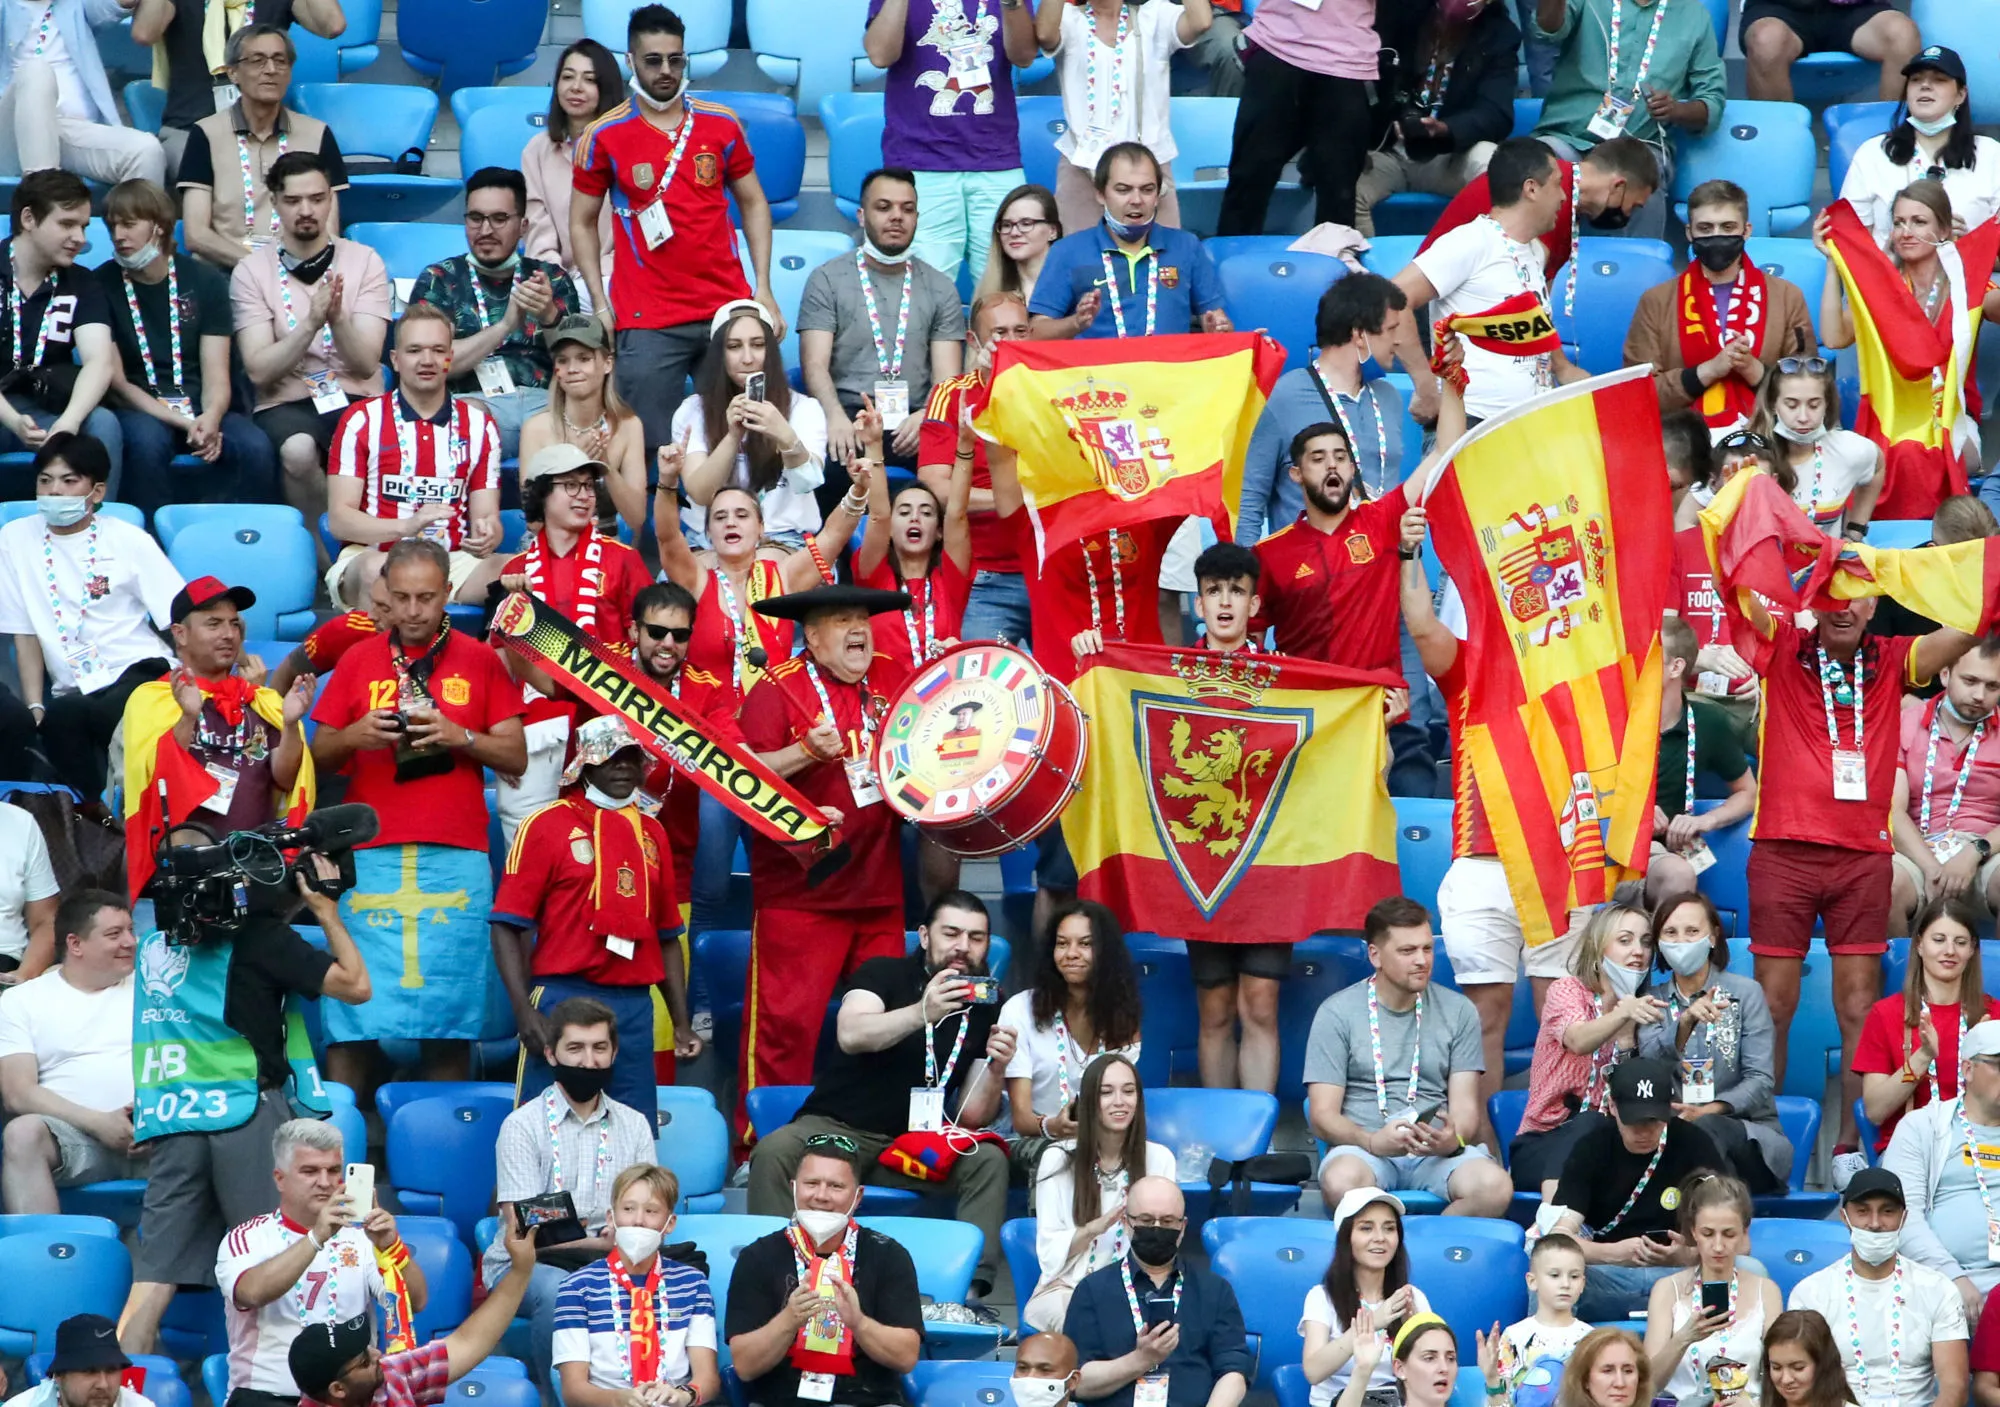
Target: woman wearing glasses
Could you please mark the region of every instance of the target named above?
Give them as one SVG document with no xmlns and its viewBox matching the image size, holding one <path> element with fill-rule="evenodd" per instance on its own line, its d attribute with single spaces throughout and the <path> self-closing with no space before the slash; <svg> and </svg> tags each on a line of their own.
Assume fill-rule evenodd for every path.
<svg viewBox="0 0 2000 1407">
<path fill-rule="evenodd" d="M 986 266 L 974 293 L 974 303 L 994 292 L 1018 293 L 1024 303 L 1030 300 L 1048 249 L 1064 232 L 1054 194 L 1045 187 L 1031 183 L 1018 186 L 1003 199 L 995 218 Z"/>
<path fill-rule="evenodd" d="M 520 459 L 524 465 L 550 444 L 573 444 L 607 469 L 596 506 L 601 530 L 612 531 L 620 519 L 633 533 L 642 530 L 646 519 L 644 444 L 644 426 L 615 389 L 613 348 L 602 322 L 593 316 L 570 317 L 542 334 L 553 360 L 547 409 L 530 416 L 521 426 Z"/>
<path fill-rule="evenodd" d="M 1132 1180 L 1143 1175 L 1174 1179 L 1177 1161 L 1169 1147 L 1146 1140 L 1143 1094 L 1134 1064 L 1121 1052 L 1099 1056 L 1083 1072 L 1075 1110 L 1074 1147 L 1052 1144 L 1044 1150 L 1035 1180 L 1036 1246 L 1041 1275 L 1022 1317 L 1042 1332 L 1061 1330 L 1075 1286 L 1091 1271 L 1121 1262 L 1131 1245 L 1124 1205 Z"/>
<path fill-rule="evenodd" d="M 1889 131 L 1862 144 L 1852 159 L 1838 195 L 1849 202 L 1883 249 L 1891 248 L 1894 200 L 1907 186 L 1922 179 L 1943 184 L 1957 218 L 1951 234 L 1961 234 L 2000 211 L 2000 142 L 1973 134 L 1965 67 L 1955 50 L 1933 45 L 1922 51 L 1902 69 L 1906 80 L 1903 106 Z"/>
<path fill-rule="evenodd" d="M 1838 426 L 1839 401 L 1832 361 L 1816 356 L 1779 358 L 1759 388 L 1755 410 L 1748 428 L 1765 439 L 1775 458 L 1790 466 L 1794 480 L 1793 499 L 1825 534 L 1864 540 L 1886 474 L 1882 449 L 1864 436 Z"/>
<path fill-rule="evenodd" d="M 530 137 L 519 158 L 528 193 L 525 253 L 530 257 L 558 263 L 575 279 L 580 296 L 587 298 L 587 283 L 578 276 L 568 219 L 572 190 L 572 162 L 576 140 L 583 130 L 624 98 L 624 81 L 615 57 L 602 43 L 586 38 L 573 43 L 561 53 L 544 130 Z M 612 213 L 608 202 L 598 216 L 603 281 L 609 284 L 613 250 Z"/>
</svg>

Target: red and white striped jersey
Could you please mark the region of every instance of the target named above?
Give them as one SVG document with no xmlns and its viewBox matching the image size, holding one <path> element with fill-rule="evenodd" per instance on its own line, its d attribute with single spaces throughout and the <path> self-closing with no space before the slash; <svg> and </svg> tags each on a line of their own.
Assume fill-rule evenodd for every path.
<svg viewBox="0 0 2000 1407">
<path fill-rule="evenodd" d="M 453 552 L 460 548 L 467 529 L 469 494 L 499 487 L 500 454 L 497 428 L 491 415 L 480 402 L 449 395 L 435 420 L 420 419 L 397 391 L 350 404 L 338 424 L 328 458 L 328 475 L 351 477 L 362 481 L 361 511 L 383 519 L 407 519 L 429 504 L 444 504 L 451 509 L 450 516 L 425 533 Z"/>
</svg>

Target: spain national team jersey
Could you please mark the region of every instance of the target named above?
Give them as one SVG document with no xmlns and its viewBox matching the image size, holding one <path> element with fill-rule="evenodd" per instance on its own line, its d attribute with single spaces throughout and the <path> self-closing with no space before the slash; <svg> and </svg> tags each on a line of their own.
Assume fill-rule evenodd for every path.
<svg viewBox="0 0 2000 1407">
<path fill-rule="evenodd" d="M 1258 637 L 1266 625 L 1276 629 L 1275 647 L 1282 653 L 1355 669 L 1401 671 L 1398 597 L 1401 565 L 1398 555 L 1401 519 L 1408 506 L 1405 487 L 1400 485 L 1378 500 L 1358 502 L 1330 534 L 1313 527 L 1302 512 L 1297 520 L 1260 541 L 1255 548 L 1262 569 L 1257 588 L 1263 607 L 1251 630 Z"/>
<path fill-rule="evenodd" d="M 426 506 L 443 505 L 450 513 L 431 534 L 450 552 L 461 549 L 467 528 L 469 496 L 476 491 L 499 489 L 499 439 L 493 417 L 479 401 L 449 396 L 436 418 L 420 418 L 397 391 L 349 405 L 338 425 L 328 457 L 328 476 L 355 478 L 362 483 L 361 511 L 384 520 L 408 519 Z"/>
</svg>

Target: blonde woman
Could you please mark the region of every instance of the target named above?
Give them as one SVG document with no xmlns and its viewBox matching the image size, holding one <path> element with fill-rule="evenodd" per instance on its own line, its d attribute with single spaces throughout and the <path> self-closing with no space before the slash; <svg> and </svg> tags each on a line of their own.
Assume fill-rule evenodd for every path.
<svg viewBox="0 0 2000 1407">
<path fill-rule="evenodd" d="M 571 317 L 542 334 L 554 362 L 547 409 L 529 418 L 521 427 L 520 462 L 528 463 L 537 451 L 553 443 L 572 443 L 606 466 L 604 499 L 634 534 L 642 530 L 647 514 L 644 430 L 639 418 L 622 399 L 614 386 L 612 347 L 601 321 L 588 317 Z M 607 505 L 600 501 L 600 515 Z"/>
</svg>

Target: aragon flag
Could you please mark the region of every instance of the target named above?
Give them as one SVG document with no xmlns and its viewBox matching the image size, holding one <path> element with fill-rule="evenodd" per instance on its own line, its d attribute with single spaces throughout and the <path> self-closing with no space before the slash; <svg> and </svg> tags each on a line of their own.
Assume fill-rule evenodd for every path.
<svg viewBox="0 0 2000 1407">
<path fill-rule="evenodd" d="M 1990 220 L 1938 249 L 1938 261 L 1948 288 L 1939 323 L 1924 316 L 1902 274 L 1845 200 L 1828 207 L 1830 261 L 1843 282 L 1854 327 L 1861 394 L 1855 429 L 1885 449 L 1886 483 L 1874 513 L 1881 518 L 1928 518 L 1944 496 L 1968 492 L 1965 454 L 1976 443 L 1978 427 L 1966 401 L 1981 317 L 1980 305 L 2000 248 L 2000 221 Z"/>
<path fill-rule="evenodd" d="M 1155 518 L 1197 516 L 1211 519 L 1221 541 L 1233 540 L 1233 514 L 1241 496 L 1242 467 L 1252 431 L 1285 361 L 1284 349 L 1262 333 L 1229 333 L 1063 341 L 1011 341 L 1000 343 L 989 392 L 973 423 L 978 433 L 1016 451 L 1021 487 L 1041 554 L 1094 533 Z"/>
<path fill-rule="evenodd" d="M 1434 474 L 1426 504 L 1438 557 L 1460 590 L 1466 611 L 1467 688 L 1462 736 L 1528 943 L 1536 947 L 1562 935 L 1573 907 L 1601 902 L 1623 873 L 1643 871 L 1650 853 L 1661 690 L 1660 629 L 1670 567 L 1672 515 L 1657 403 L 1646 365 L 1570 385 L 1522 403 L 1472 429 Z"/>
<path fill-rule="evenodd" d="M 1386 758 L 1382 692 L 1402 682 L 1393 672 L 1360 672 L 1274 654 L 1112 644 L 1089 658 L 1073 692 L 1090 719 L 1090 764 L 1062 822 L 1079 871 L 1078 893 L 1111 906 L 1127 929 L 1218 942 L 1296 942 L 1326 928 L 1359 928 L 1370 905 L 1399 891 L 1394 813 L 1382 779 Z"/>
</svg>

